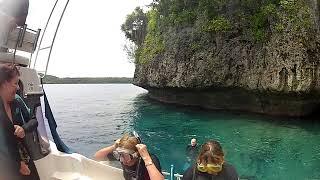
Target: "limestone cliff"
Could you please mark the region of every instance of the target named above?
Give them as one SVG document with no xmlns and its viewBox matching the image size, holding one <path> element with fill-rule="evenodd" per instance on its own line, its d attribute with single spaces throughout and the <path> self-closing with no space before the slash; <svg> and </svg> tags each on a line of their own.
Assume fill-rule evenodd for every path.
<svg viewBox="0 0 320 180">
<path fill-rule="evenodd" d="M 248 12 L 242 10 L 241 1 L 230 1 L 226 0 L 219 10 L 220 14 L 211 17 L 211 21 L 204 22 L 207 16 L 202 16 L 198 14 L 194 21 L 179 26 L 175 24 L 161 29 L 161 33 L 153 37 L 160 37 L 163 48 L 147 58 L 147 54 L 143 52 L 147 45 L 153 47 L 148 41 L 150 33 L 146 35 L 145 43 L 140 46 L 140 56 L 136 56 L 136 68 L 134 79 L 134 84 L 149 90 L 150 97 L 166 102 L 199 106 L 212 109 L 218 109 L 236 111 L 244 111 L 275 115 L 296 116 L 301 116 L 309 114 L 316 110 L 320 103 L 320 54 L 319 1 L 315 0 L 305 1 L 298 0 L 278 1 L 262 4 L 261 8 Z M 160 13 L 158 21 L 161 27 L 161 19 L 167 15 L 161 15 L 159 4 L 155 5 L 156 12 Z M 209 30 L 202 28 L 209 26 Z M 199 3 L 194 6 L 200 7 Z"/>
</svg>

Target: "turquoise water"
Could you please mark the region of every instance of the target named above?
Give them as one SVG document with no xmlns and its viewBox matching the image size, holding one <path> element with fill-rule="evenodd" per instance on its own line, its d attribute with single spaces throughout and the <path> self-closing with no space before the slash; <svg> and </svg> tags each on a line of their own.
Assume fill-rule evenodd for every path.
<svg viewBox="0 0 320 180">
<path fill-rule="evenodd" d="M 175 165 L 177 172 L 182 173 L 182 169 L 185 162 L 185 147 L 194 136 L 201 143 L 209 139 L 215 139 L 221 142 L 226 155 L 226 160 L 235 166 L 240 175 L 252 179 L 320 179 L 320 122 L 289 119 L 283 119 L 240 114 L 221 113 L 193 108 L 170 105 L 159 103 L 148 98 L 145 90 L 128 84 L 108 84 L 106 85 L 46 85 L 45 87 L 59 126 L 58 130 L 66 144 L 82 154 L 91 157 L 97 149 L 110 144 L 125 132 L 136 130 L 142 137 L 149 150 L 159 157 L 163 169 L 168 170 L 171 164 Z"/>
</svg>

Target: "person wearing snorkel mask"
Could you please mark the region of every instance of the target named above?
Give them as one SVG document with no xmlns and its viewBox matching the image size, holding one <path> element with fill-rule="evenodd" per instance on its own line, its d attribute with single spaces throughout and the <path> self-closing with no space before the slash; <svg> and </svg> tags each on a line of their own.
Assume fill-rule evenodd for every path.
<svg viewBox="0 0 320 180">
<path fill-rule="evenodd" d="M 184 172 L 182 180 L 238 180 L 239 178 L 235 168 L 224 160 L 224 154 L 221 146 L 218 141 L 211 140 L 202 145 L 199 156 L 198 156 L 196 164 L 190 167 Z"/>
<path fill-rule="evenodd" d="M 186 148 L 186 154 L 188 162 L 192 162 L 195 161 L 196 157 L 197 156 L 199 151 L 199 147 L 195 138 L 192 138 L 190 143 Z"/>
<path fill-rule="evenodd" d="M 147 149 L 146 145 L 142 144 L 140 138 L 126 134 L 122 138 L 117 140 L 114 145 L 104 148 L 96 152 L 94 156 L 95 159 L 101 161 L 108 159 L 110 159 L 110 155 L 121 163 L 125 180 L 164 180 L 164 176 L 161 173 L 161 167 L 160 163 L 158 159 L 155 155 L 149 153 Z"/>
</svg>

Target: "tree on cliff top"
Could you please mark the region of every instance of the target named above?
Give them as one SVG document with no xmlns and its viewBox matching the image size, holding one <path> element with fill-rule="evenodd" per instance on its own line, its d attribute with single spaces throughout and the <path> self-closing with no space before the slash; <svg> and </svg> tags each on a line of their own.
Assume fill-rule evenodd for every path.
<svg viewBox="0 0 320 180">
<path fill-rule="evenodd" d="M 140 7 L 137 7 L 131 14 L 127 15 L 127 17 L 125 23 L 121 25 L 121 29 L 125 34 L 126 37 L 133 42 L 138 46 L 141 46 L 144 41 L 145 37 L 147 33 L 146 29 L 147 27 L 147 17 L 146 15 Z"/>
</svg>

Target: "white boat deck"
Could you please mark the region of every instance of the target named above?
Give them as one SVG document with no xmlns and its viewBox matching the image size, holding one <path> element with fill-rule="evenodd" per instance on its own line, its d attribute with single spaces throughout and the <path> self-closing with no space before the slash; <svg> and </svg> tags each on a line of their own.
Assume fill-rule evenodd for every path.
<svg viewBox="0 0 320 180">
<path fill-rule="evenodd" d="M 58 151 L 54 143 L 50 142 L 51 152 L 49 155 L 39 160 L 35 161 L 36 166 L 41 180 L 123 180 L 122 170 L 93 160 L 87 158 L 79 154 L 74 153 L 72 154 L 66 154 Z"/>
</svg>

